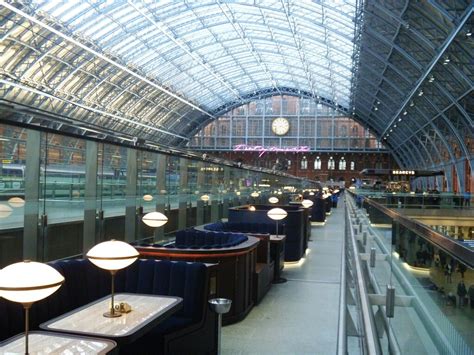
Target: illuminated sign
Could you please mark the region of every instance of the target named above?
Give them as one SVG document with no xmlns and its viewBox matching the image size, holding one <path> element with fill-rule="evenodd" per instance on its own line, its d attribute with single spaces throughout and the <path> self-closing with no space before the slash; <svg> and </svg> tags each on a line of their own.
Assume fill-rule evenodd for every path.
<svg viewBox="0 0 474 355">
<path fill-rule="evenodd" d="M 234 145 L 234 151 L 246 151 L 259 152 L 259 157 L 263 156 L 266 152 L 296 152 L 294 153 L 302 152 L 306 152 L 310 151 L 310 147 L 306 146 L 285 147 L 269 146 L 271 147 L 257 146 L 259 145 L 253 146 L 244 144 Z"/>
<path fill-rule="evenodd" d="M 415 171 L 411 170 L 392 170 L 392 175 L 415 175 Z"/>
<path fill-rule="evenodd" d="M 223 168 L 215 167 L 203 167 L 199 169 L 201 170 L 199 171 L 205 171 L 212 172 L 221 171 L 225 170 Z"/>
</svg>

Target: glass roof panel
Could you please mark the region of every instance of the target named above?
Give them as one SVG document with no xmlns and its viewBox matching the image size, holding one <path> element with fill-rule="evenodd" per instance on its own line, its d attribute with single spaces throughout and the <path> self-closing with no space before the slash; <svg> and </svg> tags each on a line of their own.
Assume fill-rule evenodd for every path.
<svg viewBox="0 0 474 355">
<path fill-rule="evenodd" d="M 180 92 L 188 99 L 206 109 L 211 110 L 237 99 L 260 87 L 291 87 L 311 92 L 318 88 L 318 95 L 349 106 L 353 46 L 354 18 L 356 0 L 344 0 L 298 3 L 270 0 L 259 2 L 258 6 L 252 1 L 217 2 L 213 1 L 185 2 L 166 1 L 154 2 L 105 1 L 101 2 L 54 2 L 42 0 L 32 0 L 37 7 L 61 21 L 73 32 L 95 42 L 105 51 L 121 58 L 126 64 L 137 68 L 155 80 Z"/>
</svg>

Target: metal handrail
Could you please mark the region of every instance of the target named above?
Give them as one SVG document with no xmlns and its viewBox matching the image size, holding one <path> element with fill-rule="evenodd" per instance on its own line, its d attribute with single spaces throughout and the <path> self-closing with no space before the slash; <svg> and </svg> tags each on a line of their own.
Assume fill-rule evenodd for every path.
<svg viewBox="0 0 474 355">
<path fill-rule="evenodd" d="M 354 262 L 356 279 L 356 283 L 358 294 L 360 301 L 362 320 L 364 332 L 363 337 L 366 349 L 366 353 L 372 355 L 381 353 L 380 345 L 378 341 L 378 336 L 375 328 L 375 324 L 366 286 L 364 280 L 361 262 L 354 234 L 352 222 L 350 218 L 347 218 L 346 222 L 350 226 L 348 235 L 350 240 L 347 247 L 352 249 L 354 257 Z M 346 213 L 348 208 L 346 204 Z"/>
<path fill-rule="evenodd" d="M 345 253 L 346 247 L 345 238 L 344 236 L 342 243 L 341 268 L 340 281 L 341 289 L 340 287 L 339 308 L 338 333 L 337 344 L 337 355 L 347 355 L 347 339 L 346 322 L 347 316 L 346 293 L 346 284 L 347 280 L 346 275 L 346 260 Z M 345 222 L 347 223 L 348 218 L 348 214 L 347 207 L 345 207 Z M 347 232 L 347 225 L 346 227 L 345 235 Z"/>
</svg>

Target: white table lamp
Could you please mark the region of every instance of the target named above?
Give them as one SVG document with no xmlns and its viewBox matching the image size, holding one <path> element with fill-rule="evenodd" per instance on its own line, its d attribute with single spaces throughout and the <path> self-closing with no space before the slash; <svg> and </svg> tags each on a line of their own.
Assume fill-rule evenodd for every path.
<svg viewBox="0 0 474 355">
<path fill-rule="evenodd" d="M 104 313 L 104 316 L 109 318 L 120 317 L 121 313 L 115 311 L 114 304 L 114 278 L 117 271 L 127 267 L 133 263 L 138 258 L 139 254 L 135 248 L 129 244 L 121 241 L 113 240 L 103 242 L 91 248 L 87 254 L 87 258 L 94 264 L 100 268 L 111 271 L 111 306 L 109 311 Z"/>
<path fill-rule="evenodd" d="M 308 208 L 312 207 L 314 203 L 313 202 L 313 201 L 306 199 L 301 202 L 301 203 L 304 208 Z"/>
<path fill-rule="evenodd" d="M 12 213 L 12 211 L 13 211 L 11 207 L 5 204 L 0 204 L 0 218 L 5 218 L 9 217 Z"/>
<path fill-rule="evenodd" d="M 163 213 L 154 211 L 156 212 L 151 212 L 146 214 L 142 217 L 142 221 L 147 225 L 154 228 L 160 227 L 164 225 L 168 222 L 168 218 Z"/>
<path fill-rule="evenodd" d="M 277 221 L 276 222 L 276 234 L 278 237 L 278 221 L 283 219 L 287 217 L 287 213 L 284 209 L 280 208 L 273 208 L 267 212 L 267 216 L 273 220 Z"/>
<path fill-rule="evenodd" d="M 9 265 L 0 271 L 0 297 L 22 304 L 25 310 L 25 354 L 29 354 L 28 345 L 29 323 L 29 310 L 33 303 L 49 296 L 59 289 L 65 279 L 57 270 L 46 264 L 25 260 L 25 261 Z"/>
<path fill-rule="evenodd" d="M 19 208 L 24 206 L 25 205 L 25 201 L 23 198 L 19 197 L 11 197 L 8 201 L 11 207 L 15 208 Z"/>
<path fill-rule="evenodd" d="M 279 199 L 276 197 L 273 196 L 268 199 L 268 200 L 271 204 L 275 204 L 279 202 Z"/>
<path fill-rule="evenodd" d="M 143 199 L 145 202 L 149 202 L 153 200 L 153 196 L 149 194 L 145 194 L 143 197 Z"/>
</svg>

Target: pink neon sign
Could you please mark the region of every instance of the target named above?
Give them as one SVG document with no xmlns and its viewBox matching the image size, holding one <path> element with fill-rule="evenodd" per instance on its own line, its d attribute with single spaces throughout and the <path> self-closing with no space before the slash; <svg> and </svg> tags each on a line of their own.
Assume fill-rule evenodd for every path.
<svg viewBox="0 0 474 355">
<path fill-rule="evenodd" d="M 259 157 L 263 156 L 266 152 L 306 152 L 310 151 L 310 147 L 306 146 L 285 147 L 269 146 L 271 147 L 257 146 L 259 145 L 253 146 L 244 144 L 234 145 L 234 151 L 247 151 L 260 152 Z"/>
</svg>

